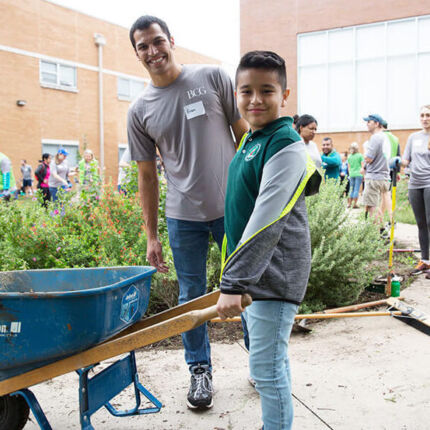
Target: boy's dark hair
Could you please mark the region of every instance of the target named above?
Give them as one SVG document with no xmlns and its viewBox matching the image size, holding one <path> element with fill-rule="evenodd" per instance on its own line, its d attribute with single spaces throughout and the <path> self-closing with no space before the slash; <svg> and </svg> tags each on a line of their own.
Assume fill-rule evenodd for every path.
<svg viewBox="0 0 430 430">
<path fill-rule="evenodd" d="M 317 120 L 311 115 L 305 114 L 301 116 L 300 116 L 296 123 L 296 129 L 299 134 L 301 129 L 301 128 L 306 126 L 314 122 L 318 125 L 318 124 Z"/>
<path fill-rule="evenodd" d="M 171 35 L 167 25 L 163 20 L 154 16 L 148 15 L 144 15 L 137 19 L 134 23 L 130 29 L 129 36 L 134 49 L 136 49 L 135 41 L 134 38 L 134 34 L 136 30 L 145 30 L 149 28 L 153 24 L 158 24 L 162 30 L 168 38 L 169 42 L 170 42 Z"/>
<path fill-rule="evenodd" d="M 261 69 L 269 71 L 275 71 L 278 76 L 278 81 L 283 91 L 285 91 L 287 87 L 287 79 L 286 68 L 284 59 L 277 54 L 271 51 L 251 51 L 242 56 L 238 67 L 236 71 L 235 81 L 237 86 L 239 72 L 249 69 Z"/>
</svg>

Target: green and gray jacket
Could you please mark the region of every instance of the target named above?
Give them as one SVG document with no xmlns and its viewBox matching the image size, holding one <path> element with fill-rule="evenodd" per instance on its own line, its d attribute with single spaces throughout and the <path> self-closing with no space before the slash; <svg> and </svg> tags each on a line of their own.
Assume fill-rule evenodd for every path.
<svg viewBox="0 0 430 430">
<path fill-rule="evenodd" d="M 0 152 L 0 192 L 12 190 L 16 190 L 16 185 L 14 176 L 10 160 L 6 155 Z"/>
<path fill-rule="evenodd" d="M 306 183 L 315 171 L 315 165 L 308 155 L 300 136 L 292 128 L 292 118 L 284 117 L 274 121 L 263 128 L 245 136 L 229 168 L 225 206 L 225 235 L 223 247 L 223 259 L 220 292 L 227 294 L 238 294 L 249 293 L 254 300 L 283 300 L 298 304 L 303 300 L 310 272 L 311 254 L 310 238 L 304 194 Z"/>
</svg>

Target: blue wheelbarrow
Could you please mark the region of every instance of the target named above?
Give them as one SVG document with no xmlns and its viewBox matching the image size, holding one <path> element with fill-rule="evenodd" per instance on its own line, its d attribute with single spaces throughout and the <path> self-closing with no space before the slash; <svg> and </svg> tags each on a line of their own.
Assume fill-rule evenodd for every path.
<svg viewBox="0 0 430 430">
<path fill-rule="evenodd" d="M 79 376 L 79 396 L 81 429 L 93 430 L 90 419 L 91 415 L 104 406 L 112 415 L 120 417 L 158 412 L 163 405 L 139 382 L 136 366 L 134 350 L 141 347 L 190 330 L 216 316 L 215 304 L 220 292 L 215 292 L 142 320 L 149 301 L 151 276 L 155 271 L 153 267 L 132 266 L 88 269 L 37 270 L 9 272 L 0 272 L 0 430 L 20 430 L 26 425 L 30 408 L 42 430 L 52 429 L 35 396 L 28 388 L 36 384 L 75 370 Z M 132 383 L 134 387 L 136 404 L 130 409 L 121 411 L 115 409 L 109 402 Z M 90 377 L 89 373 L 102 361 L 126 353 L 127 355 Z M 153 404 L 149 407 L 141 408 L 141 394 Z"/>
</svg>

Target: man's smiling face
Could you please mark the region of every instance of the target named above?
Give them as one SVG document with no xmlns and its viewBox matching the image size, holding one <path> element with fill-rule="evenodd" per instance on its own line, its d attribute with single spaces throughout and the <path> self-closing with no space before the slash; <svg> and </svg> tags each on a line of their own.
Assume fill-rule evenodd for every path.
<svg viewBox="0 0 430 430">
<path fill-rule="evenodd" d="M 174 40 L 166 35 L 158 24 L 152 24 L 148 29 L 142 30 L 136 30 L 133 35 L 135 42 L 135 47 L 137 57 L 148 71 L 150 75 L 162 75 L 168 73 L 174 66 L 174 62 L 172 52 L 174 45 Z"/>
</svg>

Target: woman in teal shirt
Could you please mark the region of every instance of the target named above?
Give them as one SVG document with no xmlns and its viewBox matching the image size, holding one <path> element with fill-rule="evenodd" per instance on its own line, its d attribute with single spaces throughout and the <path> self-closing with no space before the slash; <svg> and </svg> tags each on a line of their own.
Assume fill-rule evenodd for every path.
<svg viewBox="0 0 430 430">
<path fill-rule="evenodd" d="M 350 151 L 351 153 L 348 158 L 349 175 L 350 185 L 350 195 L 348 199 L 348 207 L 358 208 L 357 201 L 360 188 L 363 178 L 362 174 L 360 173 L 364 160 L 363 155 L 359 152 L 359 148 L 357 142 L 353 142 L 350 147 Z"/>
</svg>

